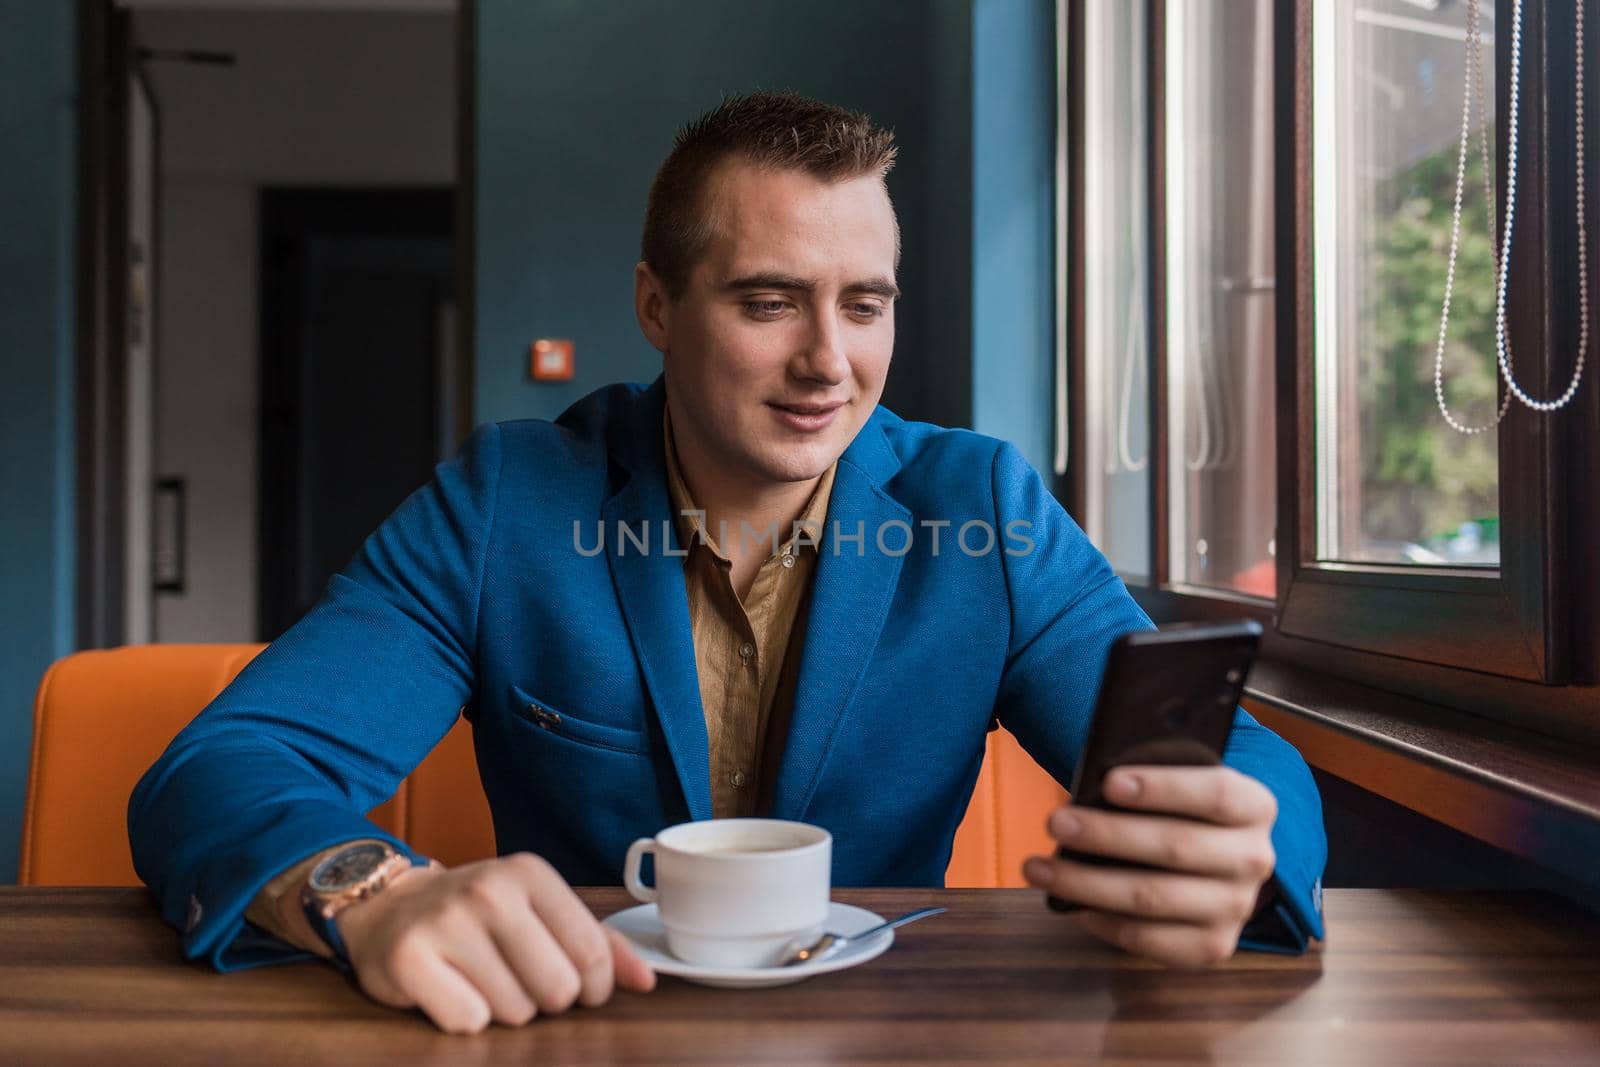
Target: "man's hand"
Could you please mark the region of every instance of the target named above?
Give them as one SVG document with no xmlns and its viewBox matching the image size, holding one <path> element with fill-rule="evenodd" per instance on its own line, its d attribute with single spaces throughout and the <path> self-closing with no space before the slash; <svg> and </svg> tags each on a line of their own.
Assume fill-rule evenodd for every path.
<svg viewBox="0 0 1600 1067">
<path fill-rule="evenodd" d="M 419 1007 L 442 1031 L 475 1034 L 492 1021 L 515 1027 L 541 1014 L 561 1013 L 577 1003 L 592 1007 L 608 1001 L 614 986 L 643 993 L 653 989 L 656 976 L 620 935 L 601 925 L 549 862 L 526 852 L 453 868 L 415 868 L 397 877 L 374 897 L 345 908 L 336 920 L 361 987 L 377 1002 L 399 1008 Z"/>
<path fill-rule="evenodd" d="M 1031 857 L 1023 867 L 1028 883 L 1087 907 L 1080 920 L 1095 935 L 1126 950 L 1181 967 L 1207 966 L 1233 955 L 1243 926 L 1256 910 L 1263 885 L 1276 867 L 1270 832 L 1276 816 L 1276 800 L 1263 784 L 1227 767 L 1148 767 L 1119 767 L 1106 777 L 1105 797 L 1126 812 L 1065 805 L 1052 813 L 1047 827 L 1052 837 L 1074 850 L 1161 868 L 1150 870 L 1104 867 L 1057 858 Z"/>
</svg>

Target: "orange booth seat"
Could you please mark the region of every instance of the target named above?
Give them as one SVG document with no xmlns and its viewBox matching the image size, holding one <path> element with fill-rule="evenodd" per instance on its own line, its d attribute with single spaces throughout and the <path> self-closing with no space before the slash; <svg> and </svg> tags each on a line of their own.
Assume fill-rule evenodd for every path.
<svg viewBox="0 0 1600 1067">
<path fill-rule="evenodd" d="M 43 677 L 36 696 L 32 755 L 24 815 L 19 881 L 23 885 L 137 886 L 126 829 L 126 809 L 133 787 L 184 725 L 212 700 L 265 645 L 136 645 L 74 654 L 54 663 Z M 957 833 L 945 882 L 952 887 L 1020 887 L 1023 857 L 1047 852 L 1052 846 L 1043 826 L 1049 811 L 1064 801 L 1067 793 L 1024 752 L 1010 734 L 1000 730 L 989 733 L 986 756 L 969 809 Z M 496 855 L 490 814 L 477 772 L 468 723 L 463 718 L 400 786 L 394 796 L 369 814 L 374 821 L 421 852 L 452 866 Z"/>
</svg>

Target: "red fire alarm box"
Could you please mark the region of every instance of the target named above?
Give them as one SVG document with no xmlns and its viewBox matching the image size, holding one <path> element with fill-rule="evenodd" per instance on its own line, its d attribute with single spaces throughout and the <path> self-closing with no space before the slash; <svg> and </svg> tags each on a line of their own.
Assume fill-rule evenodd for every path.
<svg viewBox="0 0 1600 1067">
<path fill-rule="evenodd" d="M 574 360 L 575 346 L 573 341 L 564 339 L 538 339 L 530 345 L 530 377 L 537 381 L 560 381 L 571 380 L 574 376 Z"/>
</svg>

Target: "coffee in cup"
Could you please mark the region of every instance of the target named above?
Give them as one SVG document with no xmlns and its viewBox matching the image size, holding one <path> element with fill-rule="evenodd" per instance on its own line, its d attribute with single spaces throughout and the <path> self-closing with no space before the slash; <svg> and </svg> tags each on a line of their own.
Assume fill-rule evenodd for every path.
<svg viewBox="0 0 1600 1067">
<path fill-rule="evenodd" d="M 670 952 L 686 962 L 707 966 L 737 968 L 775 966 L 798 943 L 807 945 L 822 935 L 831 889 L 831 833 L 819 827 L 792 821 L 742 818 L 704 820 L 676 825 L 630 845 L 624 864 L 624 884 L 637 900 L 657 903 Z M 639 876 L 644 854 L 654 855 L 655 887 L 644 886 Z"/>
</svg>

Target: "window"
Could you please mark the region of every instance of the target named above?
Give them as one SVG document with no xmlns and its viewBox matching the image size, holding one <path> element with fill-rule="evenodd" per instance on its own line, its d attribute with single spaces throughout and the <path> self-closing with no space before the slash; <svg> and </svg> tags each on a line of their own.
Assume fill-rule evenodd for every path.
<svg viewBox="0 0 1600 1067">
<path fill-rule="evenodd" d="M 1437 331 L 1450 232 L 1436 221 L 1453 199 L 1463 89 L 1471 90 L 1465 17 L 1475 7 L 1485 34 L 1504 24 L 1515 0 L 1468 0 L 1447 6 L 1396 0 L 1297 0 L 1291 24 L 1279 36 L 1280 67 L 1292 79 L 1293 93 L 1281 95 L 1282 129 L 1294 151 L 1279 167 L 1280 274 L 1292 282 L 1279 298 L 1281 413 L 1280 447 L 1293 446 L 1279 481 L 1294 492 L 1280 502 L 1278 632 L 1284 635 L 1412 661 L 1548 683 L 1564 682 L 1569 669 L 1570 581 L 1561 449 L 1572 420 L 1512 405 L 1493 444 L 1453 431 L 1434 404 L 1427 332 Z M 1547 139 L 1572 122 L 1553 97 L 1542 115 L 1539 102 L 1552 72 L 1550 49 L 1572 46 L 1571 22 L 1558 29 L 1555 3 L 1528 19 L 1520 60 L 1519 212 L 1532 219 L 1512 248 L 1506 334 L 1522 378 L 1544 396 L 1564 359 L 1550 326 L 1560 314 L 1550 237 L 1556 216 Z M 1489 421 L 1495 392 L 1484 374 L 1483 275 L 1495 272 L 1480 250 L 1458 258 L 1455 347 L 1447 352 L 1448 399 L 1462 418 Z M 1497 88 L 1496 125 L 1502 127 L 1511 42 L 1501 33 L 1481 76 Z M 1464 211 L 1463 234 L 1488 225 L 1486 204 L 1475 219 Z M 1503 128 L 1493 142 L 1508 151 Z M 1494 195 L 1507 195 L 1503 172 Z"/>
<path fill-rule="evenodd" d="M 1574 405 L 1552 413 L 1513 403 L 1487 432 L 1459 434 L 1437 407 L 1434 379 L 1460 157 L 1464 89 L 1473 105 L 1441 386 L 1451 417 L 1472 427 L 1494 424 L 1506 390 L 1496 367 L 1497 207 L 1506 201 L 1512 0 L 1065 0 L 1066 258 L 1067 504 L 1157 620 L 1248 613 L 1271 624 L 1266 653 L 1427 697 L 1472 690 L 1471 677 L 1500 676 L 1480 687 L 1508 696 L 1490 714 L 1533 714 L 1529 685 L 1600 678 L 1600 643 L 1586 638 L 1600 619 L 1600 564 L 1581 548 L 1600 538 L 1599 387 L 1580 388 Z M 1579 333 L 1574 0 L 1525 4 L 1519 78 L 1517 221 L 1507 267 L 1505 335 L 1518 381 L 1537 398 L 1559 396 L 1572 375 Z M 1584 233 L 1592 263 L 1600 250 L 1593 224 Z M 1481 66 L 1469 44 L 1472 28 L 1481 35 Z M 1590 180 L 1600 168 L 1589 129 Z M 1594 56 L 1595 18 L 1583 34 Z"/>
<path fill-rule="evenodd" d="M 1492 3 L 1470 45 L 1467 34 L 1475 6 L 1396 0 L 1315 0 L 1313 23 L 1313 93 L 1314 275 L 1317 429 L 1316 559 L 1422 565 L 1497 566 L 1499 554 L 1495 336 L 1495 241 L 1489 215 L 1493 197 L 1494 84 Z M 1434 366 L 1452 231 L 1458 161 L 1465 176 L 1448 336 L 1442 369 L 1446 400 L 1458 420 L 1486 432 L 1466 434 L 1450 427 L 1436 407 Z M 1460 156 L 1464 87 L 1473 106 L 1469 152 Z"/>
<path fill-rule="evenodd" d="M 1145 62 L 1145 6 L 1120 0 L 1089 0 L 1083 11 L 1083 60 L 1084 152 L 1097 163 L 1082 174 L 1083 207 L 1081 231 L 1087 261 L 1095 266 L 1081 274 L 1083 296 L 1082 351 L 1097 354 L 1084 365 L 1086 431 L 1083 440 L 1086 532 L 1125 579 L 1149 580 L 1150 568 L 1149 289 L 1147 165 L 1147 76 Z"/>
<path fill-rule="evenodd" d="M 1218 588 L 1269 599 L 1275 595 L 1276 475 L 1274 433 L 1275 291 L 1272 0 L 1193 0 L 1165 6 L 1165 299 L 1168 436 L 1170 582 Z"/>
<path fill-rule="evenodd" d="M 1145 586 L 1192 586 L 1270 600 L 1275 594 L 1274 291 L 1272 0 L 1198 0 L 1149 6 L 1122 0 L 1088 0 L 1081 4 L 1081 84 L 1081 269 L 1082 312 L 1075 349 L 1082 352 L 1082 508 L 1086 530 L 1125 578 Z M 1167 91 L 1154 100 L 1149 56 L 1158 56 Z M 1154 140 L 1158 180 L 1149 182 Z M 1159 52 L 1148 47 L 1154 35 L 1163 41 Z"/>
</svg>

